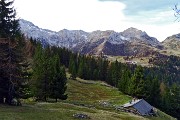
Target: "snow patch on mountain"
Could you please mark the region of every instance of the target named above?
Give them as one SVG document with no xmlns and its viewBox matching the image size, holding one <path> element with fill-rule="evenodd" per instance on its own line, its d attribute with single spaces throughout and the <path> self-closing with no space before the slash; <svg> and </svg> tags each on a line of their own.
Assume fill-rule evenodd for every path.
<svg viewBox="0 0 180 120">
<path fill-rule="evenodd" d="M 74 47 L 78 44 L 83 44 L 81 43 L 87 42 L 88 38 L 87 40 L 88 33 L 83 31 L 79 30 L 70 31 L 65 29 L 58 32 L 51 31 L 46 29 L 42 29 L 36 26 L 32 23 L 28 21 L 22 19 L 21 18 L 19 22 L 20 24 L 22 33 L 26 34 L 24 35 L 30 38 L 32 37 L 32 38 L 40 41 L 44 40 L 52 46 L 56 46 L 70 48 Z"/>
<path fill-rule="evenodd" d="M 123 36 L 119 33 L 115 32 L 113 33 L 109 36 L 108 41 L 109 42 L 112 44 L 124 44 L 127 40 L 128 42 L 129 38 Z"/>
<path fill-rule="evenodd" d="M 78 52 L 78 49 L 84 48 L 84 46 L 97 46 L 103 42 L 101 41 L 106 41 L 111 44 L 116 45 L 124 44 L 128 42 L 131 43 L 131 42 L 136 43 L 142 43 L 155 47 L 161 45 L 161 44 L 156 38 L 148 36 L 148 35 L 146 32 L 139 30 L 135 28 L 129 28 L 126 30 L 122 32 L 116 32 L 112 30 L 102 31 L 98 30 L 90 33 L 80 30 L 69 30 L 65 29 L 58 31 L 60 32 L 55 32 L 50 30 L 44 29 L 42 29 L 30 22 L 22 19 L 19 20 L 20 24 L 22 33 L 26 34 L 24 35 L 30 38 L 31 37 L 34 39 L 50 44 L 52 46 L 65 47 L 69 49 L 76 49 Z"/>
</svg>

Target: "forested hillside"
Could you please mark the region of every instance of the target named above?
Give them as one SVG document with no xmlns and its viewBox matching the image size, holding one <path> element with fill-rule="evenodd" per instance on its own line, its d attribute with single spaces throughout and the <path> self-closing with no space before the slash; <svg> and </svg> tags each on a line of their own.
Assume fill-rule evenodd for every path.
<svg viewBox="0 0 180 120">
<path fill-rule="evenodd" d="M 67 72 L 71 73 L 70 79 L 76 80 L 77 77 L 87 80 L 99 80 L 117 88 L 122 92 L 133 97 L 142 98 L 148 101 L 149 103 L 175 117 L 180 118 L 180 62 L 180 58 L 175 56 L 160 56 L 157 58 L 152 58 L 149 62 L 155 66 L 153 67 L 145 67 L 129 64 L 121 63 L 117 61 L 113 62 L 108 61 L 103 55 L 99 56 L 84 55 L 77 53 L 75 53 L 67 49 L 49 45 L 43 41 L 39 42 L 30 38 L 25 37 L 21 32 L 19 26 L 19 21 L 16 17 L 16 13 L 13 7 L 12 8 L 13 1 L 5 0 L 1 0 L 0 3 L 0 104 L 17 105 L 21 105 L 21 99 L 33 98 L 36 101 L 44 101 L 53 100 L 58 101 L 58 99 L 65 100 L 68 98 L 67 89 Z M 91 94 L 90 90 L 87 94 Z"/>
<path fill-rule="evenodd" d="M 36 48 L 35 57 L 39 50 L 49 51 L 49 53 L 57 55 L 60 59 L 60 63 L 66 67 L 71 74 L 71 79 L 76 79 L 76 76 L 86 80 L 100 80 L 105 82 L 117 88 L 124 93 L 138 98 L 142 98 L 146 100 L 153 105 L 174 116 L 179 117 L 177 113 L 179 113 L 179 101 L 180 97 L 179 95 L 180 91 L 179 80 L 179 64 L 178 62 L 180 58 L 175 56 L 168 56 L 161 58 L 163 59 L 154 58 L 149 61 L 156 66 L 152 67 L 143 67 L 131 64 L 121 63 L 117 61 L 113 62 L 110 62 L 101 56 L 97 57 L 86 55 L 82 55 L 75 53 L 63 48 L 51 47 L 47 47 L 40 50 L 39 46 Z"/>
</svg>

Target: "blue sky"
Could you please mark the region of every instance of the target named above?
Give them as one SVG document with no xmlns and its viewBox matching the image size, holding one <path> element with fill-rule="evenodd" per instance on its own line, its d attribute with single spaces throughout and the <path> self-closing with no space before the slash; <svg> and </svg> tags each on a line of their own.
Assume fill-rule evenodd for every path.
<svg viewBox="0 0 180 120">
<path fill-rule="evenodd" d="M 123 11 L 123 12 L 127 18 L 128 17 L 136 22 L 136 21 L 140 20 L 141 21 L 147 22 L 154 24 L 161 24 L 159 25 L 170 23 L 176 18 L 170 17 L 173 15 L 173 11 L 172 10 L 175 4 L 178 4 L 179 0 L 98 0 L 104 2 L 110 1 L 115 2 L 119 2 L 125 4 L 126 7 L 125 8 Z M 148 21 L 148 19 L 151 19 L 151 21 Z M 159 20 L 156 19 L 160 18 L 159 19 Z M 154 22 L 153 20 L 154 17 Z"/>
<path fill-rule="evenodd" d="M 114 30 L 120 32 L 130 27 L 134 27 L 147 32 L 151 36 L 156 37 L 159 41 L 163 41 L 167 37 L 173 34 L 180 33 L 180 23 L 175 20 L 174 13 L 172 9 L 174 5 L 178 3 L 178 0 L 15 0 L 15 9 L 16 7 L 18 17 L 25 19 L 32 22 L 36 25 L 42 28 L 58 31 L 62 29 L 77 30 L 83 30 L 89 32 L 97 30 Z"/>
</svg>

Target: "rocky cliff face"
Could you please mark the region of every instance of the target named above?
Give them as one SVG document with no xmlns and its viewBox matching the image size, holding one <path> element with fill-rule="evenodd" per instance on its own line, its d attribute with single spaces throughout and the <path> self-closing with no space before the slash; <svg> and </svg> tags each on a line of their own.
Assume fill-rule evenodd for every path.
<svg viewBox="0 0 180 120">
<path fill-rule="evenodd" d="M 42 29 L 36 26 L 32 23 L 21 19 L 20 22 L 21 30 L 27 37 L 31 37 L 35 39 L 40 41 L 44 41 L 53 46 L 55 46 L 64 47 L 83 54 L 89 54 L 98 55 L 102 53 L 102 52 L 107 55 L 120 55 L 124 56 L 131 55 L 144 55 L 144 56 L 155 53 L 157 49 L 164 49 L 163 45 L 155 38 L 154 37 L 150 37 L 146 32 L 139 30 L 135 28 L 129 28 L 126 30 L 122 32 L 116 32 L 111 30 L 103 31 L 98 30 L 90 33 L 80 30 L 68 30 L 64 29 L 58 32 L 50 31 L 51 30 Z M 175 39 L 178 39 L 177 35 Z M 165 40 L 165 42 L 163 44 L 167 42 Z"/>
<path fill-rule="evenodd" d="M 180 34 L 175 34 L 177 35 L 173 35 L 165 39 L 162 43 L 167 49 L 170 49 L 180 51 Z"/>
<path fill-rule="evenodd" d="M 156 52 L 154 49 L 154 48 L 158 49 L 162 49 L 163 47 L 159 41 L 155 38 L 148 36 L 147 33 L 137 29 L 133 28 L 130 28 L 120 33 L 113 31 L 97 31 L 90 33 L 89 37 L 89 42 L 83 45 L 79 51 L 80 53 L 87 54 L 93 54 L 98 55 L 102 53 L 102 52 L 107 55 L 112 55 L 119 56 L 117 55 L 125 56 L 134 55 L 141 56 L 145 56 L 153 54 L 157 53 Z"/>
<path fill-rule="evenodd" d="M 126 30 L 122 32 L 121 31 L 122 36 L 126 37 L 131 42 L 135 42 L 133 41 L 138 42 L 140 42 L 151 46 L 156 47 L 162 44 L 160 44 L 160 43 L 156 38 L 148 36 L 148 34 L 146 32 L 139 30 L 135 28 L 131 28 L 133 27 L 129 28 Z"/>
<path fill-rule="evenodd" d="M 87 41 L 88 40 L 87 37 L 89 33 L 79 30 L 75 30 L 71 31 L 64 29 L 58 32 L 51 31 L 46 29 L 42 29 L 36 26 L 32 23 L 28 21 L 21 19 L 20 21 L 20 25 L 22 33 L 26 34 L 24 35 L 30 38 L 31 37 L 39 41 L 45 41 L 52 46 L 57 46 L 61 47 L 72 48 Z"/>
</svg>

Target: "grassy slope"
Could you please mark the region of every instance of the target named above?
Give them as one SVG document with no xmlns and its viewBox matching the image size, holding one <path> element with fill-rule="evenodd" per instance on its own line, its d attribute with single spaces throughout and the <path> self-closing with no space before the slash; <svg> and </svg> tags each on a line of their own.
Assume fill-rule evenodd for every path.
<svg viewBox="0 0 180 120">
<path fill-rule="evenodd" d="M 131 58 L 133 56 L 130 56 L 130 57 L 131 59 L 127 61 L 132 61 L 137 62 L 137 65 L 145 66 L 149 67 L 147 66 L 153 66 L 153 65 L 148 63 L 149 59 L 153 57 L 152 56 L 146 57 L 135 57 Z M 108 60 L 111 61 L 115 61 L 116 60 L 122 63 L 126 63 L 126 62 L 123 58 L 123 56 L 108 56 Z"/>
<path fill-rule="evenodd" d="M 0 105 L 0 120 L 41 120 L 39 119 L 48 120 L 73 120 L 76 118 L 73 118 L 73 114 L 79 113 L 83 113 L 88 115 L 93 120 L 144 120 L 148 119 L 157 120 L 167 120 L 171 119 L 170 117 L 165 114 L 161 112 L 159 112 L 160 117 L 142 118 L 144 117 L 134 115 L 129 113 L 119 112 L 115 110 L 115 105 L 120 105 L 125 103 L 131 99 L 129 96 L 124 95 L 115 88 L 109 86 L 102 82 L 97 81 L 87 81 L 79 79 L 75 80 L 68 80 L 68 87 L 67 92 L 69 96 L 67 100 L 65 101 L 60 101 L 57 103 L 42 103 L 44 102 L 36 103 L 31 103 L 29 102 L 20 107 L 16 107 L 10 106 Z M 100 104 L 104 102 L 108 103 L 107 107 Z"/>
</svg>

